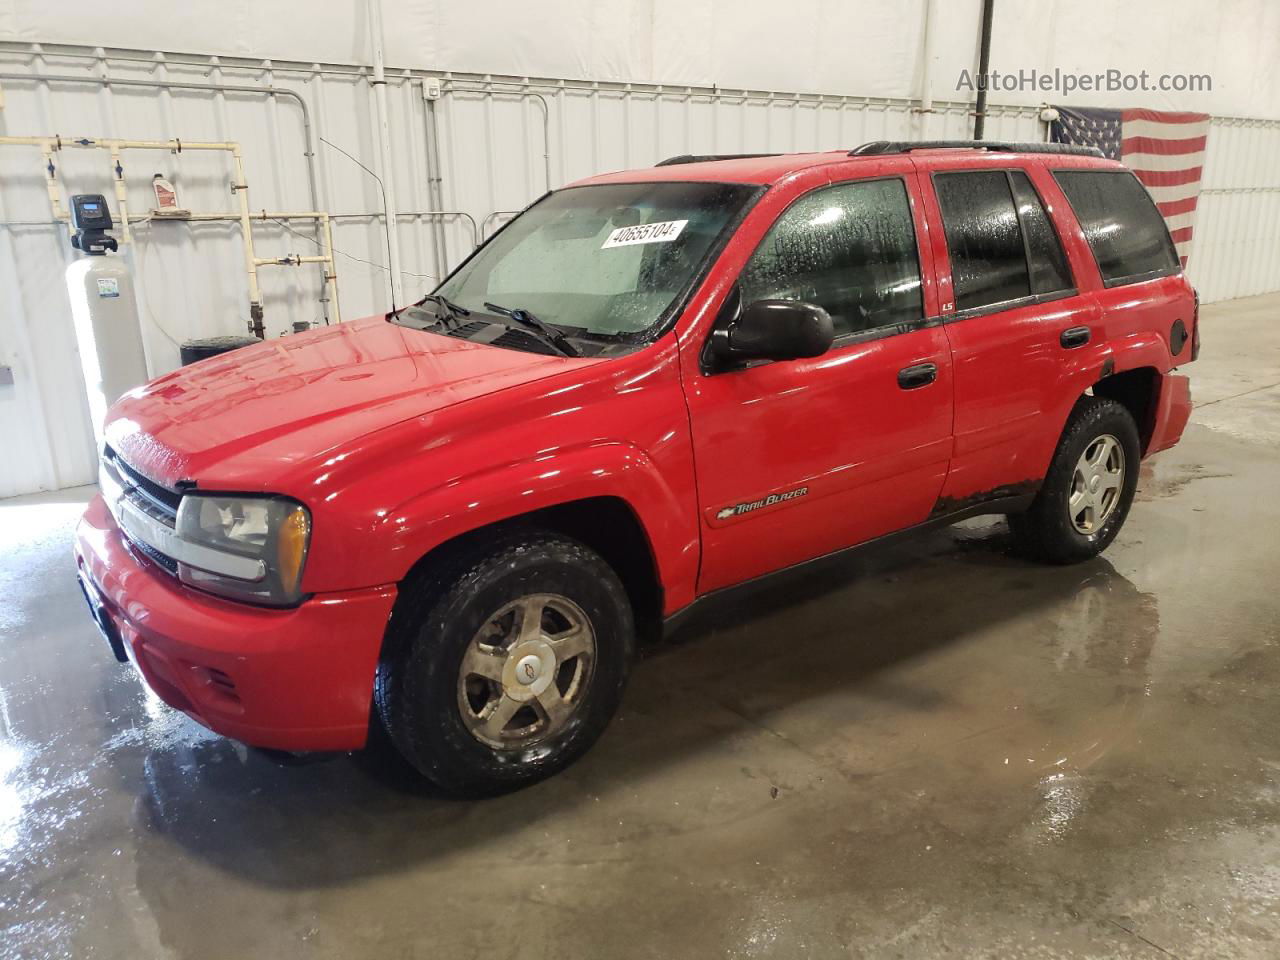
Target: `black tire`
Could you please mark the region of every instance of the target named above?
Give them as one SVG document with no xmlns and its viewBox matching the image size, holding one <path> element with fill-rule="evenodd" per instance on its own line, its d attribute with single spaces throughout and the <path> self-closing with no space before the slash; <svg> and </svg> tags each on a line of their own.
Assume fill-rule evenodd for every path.
<svg viewBox="0 0 1280 960">
<path fill-rule="evenodd" d="M 493 795 L 524 787 L 563 770 L 588 750 L 609 723 L 620 702 L 635 648 L 635 626 L 626 592 L 615 572 L 600 556 L 581 543 L 548 531 L 527 531 L 455 556 L 440 569 L 428 568 L 404 581 L 389 625 L 375 684 L 376 711 L 398 752 L 445 793 L 465 797 Z M 536 593 L 566 597 L 584 613 L 594 634 L 595 652 L 585 690 L 562 730 L 533 746 L 504 749 L 480 741 L 464 721 L 458 683 L 463 658 L 474 638 L 506 604 Z"/>
<path fill-rule="evenodd" d="M 1140 457 L 1140 442 L 1137 426 L 1128 410 L 1116 402 L 1099 397 L 1085 396 L 1078 401 L 1069 418 L 1043 484 L 1030 508 L 1023 513 L 1010 515 L 1008 519 L 1016 546 L 1023 555 L 1041 562 L 1057 564 L 1077 563 L 1095 557 L 1113 541 L 1128 515 L 1136 489 Z M 1118 441 L 1124 456 L 1124 470 L 1119 498 L 1107 519 L 1095 531 L 1083 533 L 1071 522 L 1068 506 L 1076 465 L 1083 453 L 1098 439 L 1109 435 Z"/>
</svg>

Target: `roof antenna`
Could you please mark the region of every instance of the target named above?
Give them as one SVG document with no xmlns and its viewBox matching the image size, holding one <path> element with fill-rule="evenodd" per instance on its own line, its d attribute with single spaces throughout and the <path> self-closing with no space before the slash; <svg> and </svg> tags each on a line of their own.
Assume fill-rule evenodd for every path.
<svg viewBox="0 0 1280 960">
<path fill-rule="evenodd" d="M 392 226 L 385 187 L 381 178 L 371 169 L 347 151 L 323 137 L 319 137 L 320 141 L 345 156 L 362 169 L 377 182 L 381 193 L 384 213 L 384 225 L 386 234 L 388 252 L 391 246 L 391 230 Z M 389 298 L 391 306 L 390 314 L 394 314 L 397 309 L 395 301 L 395 290 L 394 283 L 390 283 L 391 273 L 387 267 L 389 276 L 390 290 Z"/>
</svg>

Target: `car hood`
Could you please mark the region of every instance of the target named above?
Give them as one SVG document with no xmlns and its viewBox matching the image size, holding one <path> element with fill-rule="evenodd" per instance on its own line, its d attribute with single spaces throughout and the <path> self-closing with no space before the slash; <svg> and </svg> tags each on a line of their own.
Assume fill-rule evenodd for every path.
<svg viewBox="0 0 1280 960">
<path fill-rule="evenodd" d="M 111 408 L 106 425 L 106 442 L 131 464 L 156 481 L 171 486 L 184 482 L 263 491 L 277 485 L 282 476 L 333 455 L 336 447 L 402 421 L 421 417 L 457 403 L 599 361 L 538 355 L 427 333 L 390 323 L 377 316 L 252 345 L 169 373 L 125 395 Z"/>
</svg>

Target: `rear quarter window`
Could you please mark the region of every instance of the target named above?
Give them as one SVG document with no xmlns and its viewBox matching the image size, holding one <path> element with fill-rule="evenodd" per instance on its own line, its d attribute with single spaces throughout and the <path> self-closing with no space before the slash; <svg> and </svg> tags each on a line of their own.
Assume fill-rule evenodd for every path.
<svg viewBox="0 0 1280 960">
<path fill-rule="evenodd" d="M 1153 201 L 1137 178 L 1130 171 L 1074 170 L 1057 170 L 1053 174 L 1067 198 L 1079 222 L 1103 279 L 1109 287 L 1176 272 L 1180 265 L 1165 223 Z"/>
</svg>

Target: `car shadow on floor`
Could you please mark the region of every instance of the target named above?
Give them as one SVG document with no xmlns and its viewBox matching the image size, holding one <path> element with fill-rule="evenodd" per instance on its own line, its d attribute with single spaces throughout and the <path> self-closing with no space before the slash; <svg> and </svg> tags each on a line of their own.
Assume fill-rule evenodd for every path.
<svg viewBox="0 0 1280 960">
<path fill-rule="evenodd" d="M 878 552 L 814 566 L 765 584 L 721 608 L 710 606 L 638 662 L 620 717 L 588 756 L 558 778 L 505 797 L 467 803 L 438 796 L 383 744 L 362 753 L 304 766 L 283 766 L 227 740 L 211 739 L 150 750 L 144 758 L 136 811 L 141 869 L 149 848 L 164 862 L 172 861 L 172 846 L 258 885 L 288 889 L 318 888 L 405 870 L 473 848 L 489 848 L 505 834 L 601 807 L 612 795 L 659 789 L 669 768 L 703 762 L 709 771 L 729 771 L 716 752 L 729 737 L 750 735 L 828 698 L 850 698 L 847 714 L 811 747 L 821 757 L 824 736 L 856 740 L 866 717 L 904 716 L 946 735 L 958 712 L 956 687 L 910 677 L 911 668 L 948 654 L 979 676 L 995 663 L 1024 662 L 1035 678 L 1061 671 L 1065 658 L 1092 683 L 1123 691 L 1126 711 L 1142 686 L 1159 627 L 1155 603 L 1101 558 L 1073 567 L 1034 566 L 1012 556 L 1002 521 L 938 531 Z"/>
</svg>

